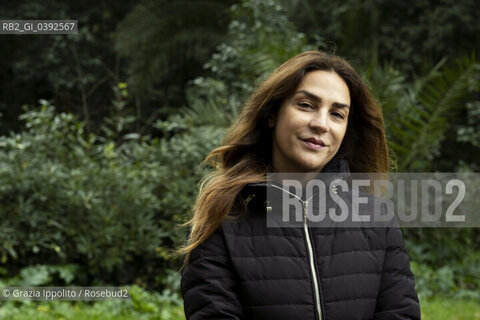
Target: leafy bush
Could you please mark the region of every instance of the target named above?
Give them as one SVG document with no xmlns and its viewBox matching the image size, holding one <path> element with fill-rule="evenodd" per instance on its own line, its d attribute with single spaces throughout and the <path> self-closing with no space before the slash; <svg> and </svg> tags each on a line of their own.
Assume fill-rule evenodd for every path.
<svg viewBox="0 0 480 320">
<path fill-rule="evenodd" d="M 0 286 L 44 286 L 49 284 L 62 282 L 65 284 L 71 284 L 75 277 L 78 267 L 79 266 L 71 264 L 69 265 L 41 265 L 29 266 L 22 269 L 20 271 L 16 276 L 0 280 Z M 3 273 L 6 273 L 6 270 L 2 269 Z"/>
<path fill-rule="evenodd" d="M 201 134 L 182 134 L 164 139 L 141 137 L 130 130 L 124 116 L 107 122 L 111 130 L 105 129 L 103 137 L 85 133 L 83 123 L 70 114 L 56 113 L 54 107 L 43 101 L 40 109 L 27 110 L 21 117 L 25 122 L 25 131 L 0 138 L 0 196 L 2 200 L 0 230 L 0 263 L 13 275 L 22 267 L 38 264 L 60 265 L 71 264 L 78 266 L 75 282 L 82 283 L 106 282 L 152 284 L 161 282 L 166 268 L 176 267 L 169 250 L 184 240 L 184 234 L 176 225 L 189 211 L 201 171 L 198 165 L 215 142 Z M 192 128 L 185 127 L 188 132 L 194 132 Z"/>
<path fill-rule="evenodd" d="M 59 319 L 92 320 L 92 319 L 105 320 L 113 319 L 158 320 L 176 320 L 185 319 L 183 312 L 183 302 L 179 296 L 168 291 L 157 293 L 148 292 L 137 286 L 131 286 L 127 288 L 131 299 L 125 300 L 119 300 L 97 301 L 92 304 L 84 302 L 52 301 L 48 302 L 16 301 L 10 301 L 0 304 L 0 318 L 13 320 L 34 319 L 42 320 Z"/>
<path fill-rule="evenodd" d="M 478 237 L 480 233 L 475 229 L 451 230 L 453 229 L 442 228 L 443 229 L 410 230 L 406 235 L 406 241 L 409 254 L 412 261 L 412 270 L 415 276 L 416 286 L 420 297 L 425 298 L 431 298 L 440 296 L 460 299 L 471 298 L 479 300 L 480 296 L 479 290 L 480 286 L 480 258 Z M 415 240 L 414 236 L 418 236 Z"/>
<path fill-rule="evenodd" d="M 126 143 L 117 148 L 112 141 L 97 144 L 98 138 L 84 133 L 83 124 L 70 114 L 55 114 L 53 107 L 44 102 L 40 110 L 30 110 L 22 115 L 26 129 L 22 133 L 0 138 L 0 193 L 2 197 L 0 232 L 1 244 L 1 262 L 22 266 L 37 263 L 68 263 L 81 264 L 86 275 L 94 275 L 104 279 L 103 273 L 111 274 L 125 263 L 134 264 L 151 257 L 156 248 L 162 243 L 162 234 L 155 225 L 155 218 L 159 205 L 159 199 L 153 192 L 157 182 L 153 179 L 157 176 L 140 167 L 138 161 L 128 157 L 136 149 L 132 144 Z"/>
</svg>

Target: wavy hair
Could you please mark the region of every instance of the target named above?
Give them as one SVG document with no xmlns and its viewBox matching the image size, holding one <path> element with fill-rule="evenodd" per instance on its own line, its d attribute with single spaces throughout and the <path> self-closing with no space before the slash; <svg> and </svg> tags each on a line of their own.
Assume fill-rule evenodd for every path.
<svg viewBox="0 0 480 320">
<path fill-rule="evenodd" d="M 349 89 L 351 100 L 351 110 L 348 117 L 347 131 L 337 154 L 348 162 L 351 172 L 384 173 L 388 171 L 388 150 L 385 137 L 383 117 L 378 104 L 361 78 L 348 62 L 340 57 L 317 51 L 308 51 L 291 58 L 274 71 L 264 82 L 260 84 L 247 101 L 238 117 L 228 130 L 221 146 L 210 152 L 204 161 L 215 169 L 201 181 L 199 193 L 193 208 L 194 215 L 185 225 L 190 227 L 190 235 L 185 245 L 179 248 L 177 252 L 185 255 L 184 268 L 188 263 L 190 253 L 215 231 L 227 217 L 238 200 L 240 192 L 247 184 L 264 181 L 267 173 L 273 171 L 272 162 L 272 129 L 268 125 L 268 118 L 277 113 L 282 102 L 293 94 L 307 73 L 318 70 L 336 72 L 345 82 Z"/>
</svg>

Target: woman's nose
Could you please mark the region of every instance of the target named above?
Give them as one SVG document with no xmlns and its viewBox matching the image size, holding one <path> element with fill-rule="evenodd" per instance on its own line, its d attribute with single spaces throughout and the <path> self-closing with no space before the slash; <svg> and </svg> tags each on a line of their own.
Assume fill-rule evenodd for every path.
<svg viewBox="0 0 480 320">
<path fill-rule="evenodd" d="M 315 130 L 326 131 L 328 131 L 329 127 L 328 122 L 328 115 L 323 112 L 320 112 L 313 114 L 311 119 L 310 122 L 310 127 Z"/>
</svg>

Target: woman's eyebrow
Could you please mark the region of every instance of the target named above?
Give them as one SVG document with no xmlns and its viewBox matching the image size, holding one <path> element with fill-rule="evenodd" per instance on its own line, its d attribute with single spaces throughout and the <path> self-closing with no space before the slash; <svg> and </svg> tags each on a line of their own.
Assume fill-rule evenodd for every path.
<svg viewBox="0 0 480 320">
<path fill-rule="evenodd" d="M 307 96 L 313 100 L 318 103 L 321 103 L 321 98 L 314 94 L 306 90 L 304 90 L 302 89 L 295 92 L 295 94 L 303 94 Z M 349 109 L 350 107 L 349 105 L 337 102 L 335 102 L 331 105 L 337 108 L 345 108 Z"/>
</svg>

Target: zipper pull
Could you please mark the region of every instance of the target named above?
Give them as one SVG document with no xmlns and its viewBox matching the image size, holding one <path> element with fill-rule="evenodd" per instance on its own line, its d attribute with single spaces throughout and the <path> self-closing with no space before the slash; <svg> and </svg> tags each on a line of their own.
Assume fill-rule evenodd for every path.
<svg viewBox="0 0 480 320">
<path fill-rule="evenodd" d="M 308 201 L 303 201 L 302 199 L 302 203 L 304 210 L 304 220 L 306 223 L 307 219 L 307 215 Z"/>
</svg>

